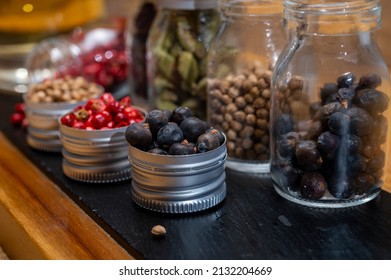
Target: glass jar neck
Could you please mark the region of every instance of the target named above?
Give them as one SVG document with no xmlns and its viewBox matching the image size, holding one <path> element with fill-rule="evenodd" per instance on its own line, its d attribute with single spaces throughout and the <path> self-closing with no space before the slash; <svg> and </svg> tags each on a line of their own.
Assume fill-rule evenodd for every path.
<svg viewBox="0 0 391 280">
<path fill-rule="evenodd" d="M 196 10 L 211 9 L 215 9 L 217 6 L 217 0 L 162 0 L 158 1 L 160 7 L 164 9 L 186 10 Z"/>
<path fill-rule="evenodd" d="M 224 17 L 230 17 L 265 17 L 267 16 L 282 15 L 283 8 L 282 4 L 282 0 L 218 0 L 218 8 Z"/>
<path fill-rule="evenodd" d="M 289 30 L 295 30 L 301 34 L 314 35 L 340 35 L 355 34 L 363 32 L 369 32 L 378 30 L 381 25 L 381 9 L 380 0 L 346 0 L 342 2 L 335 0 L 284 0 L 284 23 Z"/>
</svg>

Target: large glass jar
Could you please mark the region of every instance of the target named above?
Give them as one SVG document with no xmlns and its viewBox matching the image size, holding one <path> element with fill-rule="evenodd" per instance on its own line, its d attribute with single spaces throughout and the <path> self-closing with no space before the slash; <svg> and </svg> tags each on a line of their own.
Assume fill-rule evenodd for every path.
<svg viewBox="0 0 391 280">
<path fill-rule="evenodd" d="M 202 119 L 206 119 L 206 84 L 207 55 L 212 40 L 215 36 L 219 25 L 219 15 L 216 8 L 216 0 L 162 0 L 158 2 L 160 9 L 152 27 L 147 47 L 147 67 L 149 82 L 149 100 L 151 108 L 172 110 L 180 106 L 190 108 L 195 115 Z"/>
<path fill-rule="evenodd" d="M 380 28 L 381 18 L 381 10 L 380 1 L 348 0 L 342 2 L 334 0 L 320 1 L 310 1 L 286 0 L 284 4 L 284 21 L 289 31 L 290 41 L 277 63 L 272 80 L 271 137 L 272 162 L 271 173 L 276 191 L 287 199 L 303 205 L 335 208 L 362 204 L 376 197 L 386 180 L 386 159 L 387 155 L 390 85 L 388 70 L 376 43 L 375 31 Z"/>
<path fill-rule="evenodd" d="M 282 25 L 282 1 L 264 0 L 260 1 L 250 0 L 220 0 L 218 6 L 223 19 L 218 35 L 211 48 L 209 55 L 208 80 L 208 119 L 211 125 L 223 131 L 227 137 L 228 160 L 225 165 L 229 168 L 245 172 L 270 173 L 269 124 L 270 94 L 271 75 L 276 61 L 286 42 L 286 38 Z"/>
</svg>

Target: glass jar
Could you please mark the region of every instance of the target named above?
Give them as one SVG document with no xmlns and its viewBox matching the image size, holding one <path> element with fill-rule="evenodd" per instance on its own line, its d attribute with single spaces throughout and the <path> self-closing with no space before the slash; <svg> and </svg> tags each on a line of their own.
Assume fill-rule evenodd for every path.
<svg viewBox="0 0 391 280">
<path fill-rule="evenodd" d="M 133 102 L 144 108 L 148 108 L 147 102 L 148 98 L 148 87 L 146 59 L 147 50 L 146 50 L 149 33 L 157 12 L 157 6 L 156 4 L 157 0 L 142 0 L 138 1 L 134 14 L 128 16 L 128 24 L 126 34 L 126 48 L 129 64 L 128 75 L 130 87 L 130 94 Z"/>
<path fill-rule="evenodd" d="M 190 108 L 194 115 L 202 119 L 206 119 L 206 88 L 207 82 L 206 75 L 208 50 L 219 26 L 219 15 L 216 8 L 216 1 L 212 0 L 159 0 L 160 9 L 152 27 L 150 36 L 147 45 L 147 67 L 149 82 L 149 99 L 150 109 L 154 108 L 172 110 L 180 106 Z"/>
<path fill-rule="evenodd" d="M 226 167 L 245 172 L 270 173 L 269 124 L 270 94 L 271 75 L 276 61 L 286 42 L 286 38 L 282 25 L 282 1 L 264 0 L 260 1 L 252 0 L 220 0 L 218 6 L 223 19 L 218 35 L 211 48 L 209 55 L 208 78 L 208 120 L 212 126 L 218 128 L 226 134 L 228 155 Z"/>
<path fill-rule="evenodd" d="M 82 76 L 89 81 L 94 82 L 104 87 L 105 90 L 112 92 L 127 80 L 127 68 L 128 62 L 125 53 L 125 39 L 124 34 L 125 22 L 125 18 L 111 18 L 99 21 L 87 26 L 77 27 L 71 32 L 67 34 L 46 39 L 38 43 L 31 51 L 26 60 L 26 68 L 28 72 L 29 81 L 34 84 L 39 83 L 46 79 L 61 78 L 67 76 Z"/>
<path fill-rule="evenodd" d="M 388 69 L 377 46 L 375 33 L 381 26 L 381 10 L 380 1 L 348 0 L 341 2 L 335 0 L 319 1 L 310 1 L 286 0 L 284 4 L 284 22 L 290 34 L 289 43 L 278 60 L 272 80 L 271 135 L 271 149 L 272 153 L 271 174 L 276 191 L 287 199 L 306 206 L 337 208 L 361 204 L 371 200 L 377 196 L 386 179 L 386 159 L 387 155 L 390 85 Z"/>
</svg>

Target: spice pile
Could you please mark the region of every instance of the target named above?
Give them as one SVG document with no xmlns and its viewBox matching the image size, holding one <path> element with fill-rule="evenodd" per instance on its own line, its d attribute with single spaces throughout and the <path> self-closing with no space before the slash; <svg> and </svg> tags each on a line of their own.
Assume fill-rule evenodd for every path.
<svg viewBox="0 0 391 280">
<path fill-rule="evenodd" d="M 151 153 L 163 155 L 186 155 L 210 151 L 217 148 L 224 143 L 225 139 L 224 135 L 218 130 L 211 127 L 205 122 L 194 116 L 191 110 L 186 107 L 179 107 L 172 111 L 164 110 L 153 110 L 148 113 L 143 123 L 134 123 L 129 126 L 124 134 L 129 144 L 144 151 Z"/>
<path fill-rule="evenodd" d="M 105 93 L 98 98 L 88 100 L 86 104 L 81 106 L 77 106 L 73 111 L 61 117 L 60 121 L 63 125 L 79 129 L 94 130 L 103 130 L 117 128 L 127 126 L 132 123 L 141 122 L 144 118 L 143 112 L 131 105 L 131 101 L 129 97 L 123 97 L 120 101 L 116 101 L 114 97 L 111 93 Z"/>
</svg>

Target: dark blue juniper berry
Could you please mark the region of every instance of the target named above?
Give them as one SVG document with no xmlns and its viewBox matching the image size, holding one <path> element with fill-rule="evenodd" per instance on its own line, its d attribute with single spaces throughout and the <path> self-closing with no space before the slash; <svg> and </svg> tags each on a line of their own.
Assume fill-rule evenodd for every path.
<svg viewBox="0 0 391 280">
<path fill-rule="evenodd" d="M 200 153 L 210 151 L 219 147 L 220 146 L 220 142 L 219 139 L 216 134 L 215 134 L 208 132 L 206 133 L 204 133 L 199 136 L 196 143 L 197 151 Z"/>
<path fill-rule="evenodd" d="M 183 120 L 189 117 L 192 117 L 193 115 L 192 111 L 187 107 L 178 107 L 173 110 L 172 115 L 170 121 L 176 122 L 179 126 L 181 124 Z"/>
<path fill-rule="evenodd" d="M 171 145 L 175 143 L 180 143 L 183 139 L 183 134 L 181 130 L 177 124 L 173 122 L 168 122 L 166 125 L 159 129 L 158 133 L 157 134 L 157 143 L 159 147 L 165 150 L 168 150 Z"/>
<path fill-rule="evenodd" d="M 149 124 L 150 129 L 152 133 L 153 138 L 156 139 L 158 131 L 169 122 L 169 121 L 166 114 L 163 111 L 159 110 L 153 110 L 149 112 L 148 113 L 146 117 L 145 122 Z"/>
<path fill-rule="evenodd" d="M 147 123 L 131 123 L 126 129 L 125 134 L 125 138 L 129 144 L 142 150 L 144 150 L 148 149 L 151 145 L 153 141 L 152 140 L 152 134 Z"/>
<path fill-rule="evenodd" d="M 180 129 L 182 130 L 185 140 L 186 139 L 190 142 L 191 142 L 195 143 L 200 135 L 204 133 L 208 127 L 207 126 L 205 122 L 196 117 L 188 117 L 182 121 L 180 125 Z"/>
<path fill-rule="evenodd" d="M 301 179 L 300 186 L 300 193 L 302 197 L 310 199 L 319 199 L 323 197 L 325 193 L 327 188 L 327 184 L 322 174 L 318 172 L 305 172 L 302 177 Z"/>
<path fill-rule="evenodd" d="M 189 143 L 186 139 L 179 143 L 175 143 L 170 146 L 168 153 L 171 155 L 186 155 L 195 154 L 197 150 L 195 144 L 190 142 Z"/>
</svg>

